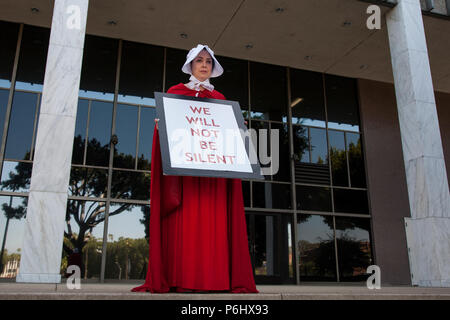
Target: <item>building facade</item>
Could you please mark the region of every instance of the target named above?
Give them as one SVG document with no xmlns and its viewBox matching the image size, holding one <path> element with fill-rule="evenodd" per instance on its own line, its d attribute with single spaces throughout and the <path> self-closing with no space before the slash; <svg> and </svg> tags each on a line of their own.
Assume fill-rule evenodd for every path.
<svg viewBox="0 0 450 320">
<path fill-rule="evenodd" d="M 282 40 L 272 46 L 264 40 L 271 37 L 268 30 L 253 34 L 253 42 L 243 41 L 237 29 L 241 20 L 258 21 L 268 14 L 277 18 L 307 8 L 318 19 L 321 12 L 310 3 L 268 1 L 259 6 L 251 1 L 234 1 L 229 20 L 215 13 L 220 20 L 208 23 L 217 39 L 210 44 L 226 72 L 211 82 L 230 100 L 238 101 L 250 129 L 278 133 L 279 170 L 262 181 L 242 180 L 250 254 L 257 284 L 299 284 L 311 282 L 344 282 L 365 281 L 367 266 L 380 265 L 384 284 L 450 285 L 449 270 L 449 203 L 447 170 L 450 164 L 450 62 L 442 58 L 439 66 L 431 64 L 433 79 L 427 82 L 426 64 L 430 56 L 409 56 L 403 60 L 402 52 L 419 52 L 420 40 L 408 41 L 403 49 L 393 44 L 395 37 L 420 37 L 420 30 L 415 34 L 397 32 L 409 21 L 401 14 L 413 8 L 432 28 L 426 42 L 438 58 L 442 53 L 436 40 L 450 28 L 445 1 L 436 1 L 432 10 L 428 1 L 330 1 L 324 28 L 336 30 L 337 39 L 310 39 L 303 30 L 312 24 L 306 19 L 297 20 L 297 29 L 278 20 L 266 22 L 277 26 L 271 31 Z M 9 3 L 0 4 L 0 30 L 2 46 L 0 53 L 0 121 L 1 213 L 2 264 L 10 269 L 21 258 L 18 282 L 58 282 L 70 264 L 80 264 L 83 278 L 96 281 L 144 279 L 148 261 L 151 147 L 156 114 L 154 95 L 188 79 L 181 71 L 188 48 L 213 40 L 206 31 L 188 31 L 199 11 L 206 12 L 214 5 L 228 13 L 222 1 L 206 5 L 199 2 L 182 8 L 193 17 L 184 19 L 174 3 L 137 1 L 129 8 L 122 8 L 120 1 L 55 0 L 55 4 L 40 7 L 32 1 L 24 1 L 27 6 Z M 421 95 L 429 87 L 433 96 L 428 114 L 438 114 L 417 127 L 418 137 L 411 132 L 401 107 L 424 110 Z M 408 148 L 415 140 L 434 145 L 431 158 L 441 161 L 417 170 L 412 178 Z M 373 3 L 381 5 L 382 29 L 369 30 L 365 24 L 368 15 L 365 9 Z M 290 42 L 316 43 L 308 55 L 298 54 Z M 155 13 L 168 20 L 165 25 L 154 26 L 148 21 Z M 432 257 L 439 270 L 428 270 L 430 248 L 437 248 Z M 412 199 L 427 199 L 422 201 L 440 204 L 418 206 Z M 385 46 L 365 57 L 364 52 L 381 44 Z M 433 276 L 429 279 L 419 279 L 416 270 Z M 431 223 L 426 226 L 417 223 L 416 217 Z M 414 86 L 418 71 L 421 76 L 420 85 Z M 411 65 L 411 61 L 424 64 L 424 69 Z M 414 159 L 427 159 L 428 154 L 418 154 Z M 358 34 L 365 34 L 364 41 L 356 42 Z M 412 101 L 404 101 L 412 89 Z M 420 252 L 418 242 L 427 253 Z"/>
</svg>

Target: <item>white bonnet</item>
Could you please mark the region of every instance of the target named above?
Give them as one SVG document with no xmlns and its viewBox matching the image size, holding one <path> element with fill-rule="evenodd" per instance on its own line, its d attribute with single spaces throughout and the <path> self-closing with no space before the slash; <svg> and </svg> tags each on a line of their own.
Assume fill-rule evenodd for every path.
<svg viewBox="0 0 450 320">
<path fill-rule="evenodd" d="M 203 49 L 206 49 L 211 56 L 214 61 L 214 67 L 211 74 L 211 77 L 217 77 L 223 74 L 223 68 L 217 60 L 214 55 L 214 52 L 206 45 L 198 44 L 197 47 L 191 49 L 187 55 L 187 59 L 182 68 L 182 72 L 192 75 L 191 65 L 190 64 L 197 56 Z"/>
</svg>

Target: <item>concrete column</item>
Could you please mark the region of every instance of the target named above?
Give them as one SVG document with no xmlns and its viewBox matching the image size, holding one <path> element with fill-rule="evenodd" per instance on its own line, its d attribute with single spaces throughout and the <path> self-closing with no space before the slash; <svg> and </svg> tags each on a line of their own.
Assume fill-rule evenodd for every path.
<svg viewBox="0 0 450 320">
<path fill-rule="evenodd" d="M 405 224 L 412 281 L 412 285 L 427 286 L 450 286 L 450 201 L 449 190 L 435 101 L 427 48 L 420 4 L 420 0 L 398 0 L 398 5 L 386 14 L 399 120 L 409 199 L 411 218 L 405 218 Z"/>
<path fill-rule="evenodd" d="M 61 279 L 60 269 L 69 178 L 78 100 L 78 95 L 82 61 L 88 6 L 88 0 L 55 0 L 48 54 L 47 59 L 34 159 L 28 203 L 26 221 L 25 234 L 23 243 L 19 274 L 16 278 L 16 282 L 51 283 L 59 283 Z"/>
</svg>

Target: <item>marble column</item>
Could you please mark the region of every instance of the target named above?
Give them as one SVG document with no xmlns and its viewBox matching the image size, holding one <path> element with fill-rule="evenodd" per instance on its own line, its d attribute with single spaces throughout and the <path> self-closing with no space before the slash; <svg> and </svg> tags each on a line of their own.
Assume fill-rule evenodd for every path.
<svg viewBox="0 0 450 320">
<path fill-rule="evenodd" d="M 405 167 L 409 199 L 411 218 L 406 218 L 405 222 L 409 259 L 413 285 L 438 287 L 443 286 L 450 287 L 450 200 L 448 182 L 439 127 L 432 80 L 423 22 L 420 4 L 420 0 L 398 0 L 398 4 L 386 15 L 393 72 Z"/>
<path fill-rule="evenodd" d="M 55 0 L 40 112 L 26 219 L 25 233 L 23 242 L 19 273 L 16 278 L 16 282 L 49 283 L 57 283 L 61 281 L 60 270 L 63 236 L 64 232 L 71 159 L 78 101 L 78 95 L 83 53 L 88 6 L 88 0 Z"/>
</svg>

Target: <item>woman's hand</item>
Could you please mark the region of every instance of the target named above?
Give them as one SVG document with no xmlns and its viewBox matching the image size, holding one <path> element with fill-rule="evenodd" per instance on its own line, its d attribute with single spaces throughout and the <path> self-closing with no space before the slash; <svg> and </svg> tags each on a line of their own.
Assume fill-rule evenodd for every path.
<svg viewBox="0 0 450 320">
<path fill-rule="evenodd" d="M 156 125 L 156 127 L 159 131 L 158 124 L 158 123 L 160 119 L 159 118 L 155 118 L 154 120 Z"/>
</svg>

